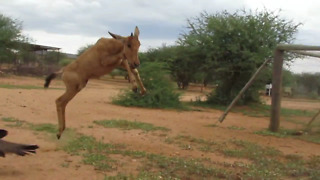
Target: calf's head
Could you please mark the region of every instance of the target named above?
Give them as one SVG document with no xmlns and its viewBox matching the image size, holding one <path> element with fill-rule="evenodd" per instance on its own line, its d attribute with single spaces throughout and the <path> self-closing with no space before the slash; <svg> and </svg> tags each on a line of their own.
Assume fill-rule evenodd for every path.
<svg viewBox="0 0 320 180">
<path fill-rule="evenodd" d="M 109 33 L 113 38 L 119 40 L 123 42 L 124 46 L 124 55 L 125 57 L 128 61 L 132 69 L 139 67 L 140 63 L 138 55 L 139 47 L 140 47 L 139 34 L 140 33 L 138 27 L 136 27 L 133 35 L 133 33 L 132 32 L 130 36 L 125 37 L 118 35 L 114 34 L 110 32 Z"/>
</svg>

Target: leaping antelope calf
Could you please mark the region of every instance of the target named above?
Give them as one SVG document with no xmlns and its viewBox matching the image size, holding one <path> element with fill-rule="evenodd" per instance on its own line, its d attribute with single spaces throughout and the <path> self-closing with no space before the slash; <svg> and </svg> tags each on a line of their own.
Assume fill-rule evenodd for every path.
<svg viewBox="0 0 320 180">
<path fill-rule="evenodd" d="M 44 86 L 47 89 L 52 79 L 54 79 L 58 74 L 62 74 L 61 77 L 66 87 L 66 92 L 56 100 L 57 113 L 58 115 L 59 130 L 57 137 L 59 140 L 65 128 L 65 112 L 66 106 L 71 99 L 86 86 L 89 79 L 96 78 L 109 73 L 114 69 L 119 66 L 123 67 L 127 70 L 132 86 L 133 91 L 137 92 L 137 87 L 136 80 L 141 88 L 140 94 L 145 94 L 146 90 L 141 81 L 137 68 L 140 64 L 138 56 L 138 51 L 140 46 L 139 35 L 139 30 L 136 26 L 134 33 L 127 37 L 124 37 L 108 32 L 114 38 L 101 38 L 90 48 L 82 54 L 73 62 L 63 68 L 59 71 L 51 74 L 46 78 Z M 135 77 L 136 81 L 134 80 L 133 76 Z"/>
</svg>

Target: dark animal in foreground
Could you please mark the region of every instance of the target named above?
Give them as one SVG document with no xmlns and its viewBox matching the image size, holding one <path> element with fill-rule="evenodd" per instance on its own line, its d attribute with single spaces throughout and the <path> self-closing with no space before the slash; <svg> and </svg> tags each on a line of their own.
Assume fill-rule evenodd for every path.
<svg viewBox="0 0 320 180">
<path fill-rule="evenodd" d="M 0 129 L 0 156 L 5 157 L 5 154 L 8 153 L 13 153 L 22 156 L 26 155 L 30 153 L 36 153 L 36 149 L 40 148 L 36 145 L 32 145 L 22 144 L 14 143 L 2 140 L 2 138 L 6 136 L 8 133 L 6 130 Z"/>
</svg>

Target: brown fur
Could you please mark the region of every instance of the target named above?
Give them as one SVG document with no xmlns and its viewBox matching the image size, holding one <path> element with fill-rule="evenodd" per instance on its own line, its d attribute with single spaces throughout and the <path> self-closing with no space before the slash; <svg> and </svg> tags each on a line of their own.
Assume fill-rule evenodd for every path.
<svg viewBox="0 0 320 180">
<path fill-rule="evenodd" d="M 138 72 L 136 68 L 141 64 L 138 57 L 138 51 L 140 46 L 139 37 L 139 29 L 136 27 L 134 35 L 124 37 L 108 32 L 115 39 L 104 38 L 100 38 L 95 45 L 90 48 L 81 55 L 76 60 L 59 71 L 50 75 L 46 78 L 45 87 L 49 86 L 51 80 L 57 76 L 57 74 L 62 74 L 62 79 L 66 87 L 66 92 L 56 100 L 59 127 L 59 131 L 57 135 L 58 139 L 59 139 L 65 128 L 65 110 L 66 106 L 71 99 L 86 86 L 89 79 L 96 78 L 109 73 L 117 67 L 121 66 L 127 70 L 130 80 L 133 85 L 133 90 L 137 91 L 137 85 L 133 77 L 137 80 L 141 89 L 141 94 L 145 94 L 146 90 L 142 83 Z"/>
</svg>

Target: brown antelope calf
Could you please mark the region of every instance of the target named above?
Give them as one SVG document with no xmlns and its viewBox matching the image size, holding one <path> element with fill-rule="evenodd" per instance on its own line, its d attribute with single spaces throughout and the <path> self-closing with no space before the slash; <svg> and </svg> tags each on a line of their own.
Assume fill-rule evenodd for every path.
<svg viewBox="0 0 320 180">
<path fill-rule="evenodd" d="M 83 53 L 73 62 L 61 69 L 60 71 L 53 73 L 47 77 L 44 87 L 47 88 L 49 85 L 51 80 L 59 74 L 63 74 L 61 77 L 66 87 L 66 92 L 56 100 L 57 113 L 58 115 L 59 131 L 56 137 L 59 139 L 65 128 L 65 111 L 67 103 L 79 92 L 85 87 L 89 79 L 96 78 L 109 73 L 117 67 L 121 66 L 126 69 L 133 86 L 133 91 L 137 92 L 137 85 L 133 77 L 133 74 L 141 89 L 141 94 L 145 94 L 146 90 L 141 81 L 137 68 L 140 64 L 138 56 L 138 51 L 140 46 L 139 35 L 139 30 L 136 26 L 134 33 L 127 37 L 124 37 L 108 32 L 114 38 L 101 38 L 90 48 Z"/>
</svg>

